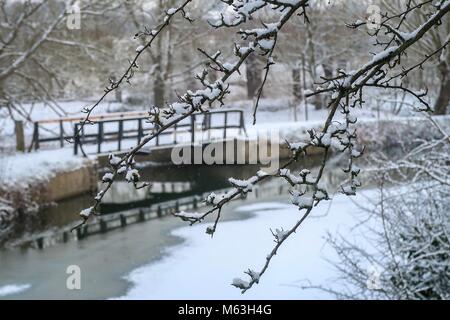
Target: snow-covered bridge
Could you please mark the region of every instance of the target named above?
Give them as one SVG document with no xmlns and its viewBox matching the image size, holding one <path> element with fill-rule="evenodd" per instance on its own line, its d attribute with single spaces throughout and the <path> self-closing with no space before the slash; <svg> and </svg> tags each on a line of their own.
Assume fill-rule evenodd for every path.
<svg viewBox="0 0 450 320">
<path fill-rule="evenodd" d="M 34 123 L 33 139 L 29 149 L 39 150 L 44 143 L 47 147 L 64 148 L 70 142 L 76 155 L 98 154 L 125 151 L 140 142 L 147 135 L 157 130 L 156 126 L 148 121 L 148 112 L 124 112 L 96 115 L 89 118 L 93 123 L 82 126 L 80 122 L 84 119 L 79 117 L 70 117 L 42 120 Z M 148 148 L 163 147 L 170 148 L 181 143 L 195 143 L 199 142 L 206 143 L 221 139 L 234 138 L 243 134 L 246 135 L 246 131 L 243 110 L 227 109 L 198 114 L 193 114 L 169 129 L 163 132 L 148 144 Z"/>
</svg>

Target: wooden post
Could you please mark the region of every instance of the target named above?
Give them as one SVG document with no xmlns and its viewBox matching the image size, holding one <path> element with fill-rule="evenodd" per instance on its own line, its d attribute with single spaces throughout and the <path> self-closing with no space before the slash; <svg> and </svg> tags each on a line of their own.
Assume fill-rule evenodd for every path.
<svg viewBox="0 0 450 320">
<path fill-rule="evenodd" d="M 139 220 L 140 222 L 144 222 L 145 220 L 145 214 L 143 210 L 139 210 Z"/>
<path fill-rule="evenodd" d="M 159 141 L 160 143 L 159 139 L 160 135 L 158 134 L 156 137 L 156 146 L 159 146 Z M 157 125 L 155 125 L 155 130 L 159 130 L 159 126 Z"/>
<path fill-rule="evenodd" d="M 36 241 L 38 249 L 43 249 L 44 245 L 44 239 L 42 236 L 40 239 L 39 237 Z"/>
<path fill-rule="evenodd" d="M 98 148 L 97 153 L 101 154 L 101 147 L 103 140 L 103 127 L 103 122 L 98 122 L 98 134 L 97 138 Z"/>
<path fill-rule="evenodd" d="M 21 121 L 15 121 L 15 125 L 16 143 L 16 150 L 22 152 L 26 151 L 25 150 L 25 140 L 24 133 L 23 122 Z"/>
<path fill-rule="evenodd" d="M 36 122 L 34 124 L 34 129 L 33 136 L 34 146 L 35 150 L 38 150 L 40 146 L 39 143 L 39 124 L 40 123 Z"/>
<path fill-rule="evenodd" d="M 140 143 L 143 136 L 143 130 L 142 123 L 142 119 L 138 119 L 138 136 L 137 141 L 138 139 L 138 144 Z"/>
<path fill-rule="evenodd" d="M 86 141 L 85 136 L 85 125 L 81 125 L 81 135 L 82 139 L 81 137 L 80 143 L 84 143 Z"/>
<path fill-rule="evenodd" d="M 197 197 L 194 197 L 193 202 L 193 209 L 197 209 L 198 205 L 198 202 Z"/>
<path fill-rule="evenodd" d="M 225 112 L 224 122 L 224 126 L 223 137 L 225 140 L 227 136 L 227 132 L 228 116 L 228 112 Z"/>
<path fill-rule="evenodd" d="M 59 121 L 60 137 L 60 147 L 63 148 L 64 146 L 64 132 L 63 121 L 61 120 Z"/>
<path fill-rule="evenodd" d="M 195 141 L 195 115 L 191 115 L 191 143 L 194 143 Z"/>
<path fill-rule="evenodd" d="M 75 124 L 74 129 L 74 155 L 77 155 L 78 153 L 78 147 L 80 140 L 79 141 L 78 128 L 78 124 Z M 77 233 L 78 235 L 78 232 Z"/>
<path fill-rule="evenodd" d="M 123 120 L 119 120 L 119 124 L 118 137 L 118 151 L 121 151 L 122 140 L 123 134 Z"/>
</svg>

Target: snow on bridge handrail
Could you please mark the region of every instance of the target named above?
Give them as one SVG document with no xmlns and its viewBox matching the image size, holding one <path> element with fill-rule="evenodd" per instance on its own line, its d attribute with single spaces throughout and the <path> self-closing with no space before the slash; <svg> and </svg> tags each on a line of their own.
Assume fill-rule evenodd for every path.
<svg viewBox="0 0 450 320">
<path fill-rule="evenodd" d="M 99 114 L 90 116 L 89 118 L 91 121 L 109 119 L 109 120 L 120 119 L 124 119 L 136 117 L 141 117 L 139 116 L 145 117 L 149 115 L 148 111 L 131 111 L 127 112 L 120 112 Z M 82 116 L 78 116 L 76 117 L 64 117 L 49 119 L 44 119 L 35 121 L 35 123 L 43 124 L 47 124 L 65 122 L 77 122 L 82 121 L 86 118 Z M 240 109 L 232 108 L 227 108 L 223 109 L 212 110 L 207 113 L 212 113 L 235 112 L 244 112 Z"/>
<path fill-rule="evenodd" d="M 148 116 L 148 112 L 140 111 L 134 111 L 132 112 L 123 112 L 109 113 L 93 115 L 88 118 L 91 120 L 116 119 L 131 118 L 131 117 L 144 116 Z M 35 121 L 35 123 L 44 124 L 56 123 L 63 122 L 70 122 L 81 121 L 85 119 L 84 117 L 80 116 L 78 117 L 65 117 L 50 119 L 46 119 Z"/>
</svg>

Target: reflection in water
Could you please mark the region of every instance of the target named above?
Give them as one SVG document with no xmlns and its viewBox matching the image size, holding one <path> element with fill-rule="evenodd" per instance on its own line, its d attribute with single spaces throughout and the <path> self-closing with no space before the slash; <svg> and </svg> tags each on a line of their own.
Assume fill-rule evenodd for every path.
<svg viewBox="0 0 450 320">
<path fill-rule="evenodd" d="M 167 207 L 169 203 L 173 207 L 164 214 L 169 214 L 179 204 L 173 205 L 175 201 L 192 203 L 192 198 L 197 198 L 201 201 L 205 193 L 229 188 L 228 178 L 246 179 L 254 174 L 260 167 L 256 165 L 215 165 L 209 166 L 197 165 L 185 166 L 161 165 L 157 166 L 152 165 L 140 169 L 141 178 L 142 182 L 148 182 L 153 185 L 149 188 L 145 188 L 137 190 L 124 181 L 118 181 L 112 185 L 100 208 L 100 212 L 107 219 L 112 218 L 111 214 L 120 215 L 145 211 L 146 217 L 153 214 L 162 207 Z M 88 194 L 57 203 L 32 216 L 27 222 L 22 224 L 17 230 L 15 243 L 25 246 L 36 246 L 36 238 L 38 241 L 37 247 L 43 246 L 41 239 L 42 235 L 57 234 L 51 242 L 67 241 L 73 235 L 67 232 L 72 224 L 79 221 L 78 213 L 83 209 L 90 206 L 94 195 Z M 328 170 L 324 177 L 324 183 L 335 188 L 341 182 L 344 174 L 341 170 Z M 291 169 L 295 171 L 305 168 L 314 169 L 321 160 L 319 156 L 299 160 Z M 282 179 L 272 179 L 262 185 L 273 189 L 274 194 L 279 192 L 280 185 L 287 185 Z M 337 161 L 330 166 L 338 166 Z M 120 227 L 120 222 L 116 215 L 117 223 Z M 99 180 L 103 174 L 99 173 Z M 97 229 L 102 229 L 99 225 Z"/>
<path fill-rule="evenodd" d="M 250 176 L 259 169 L 257 166 L 245 165 L 247 166 L 152 166 L 144 168 L 140 170 L 142 181 L 151 183 L 151 187 L 143 189 L 137 190 L 123 180 L 113 184 L 100 209 L 102 214 L 108 214 L 131 209 L 148 207 L 163 202 L 196 195 L 201 195 L 206 192 L 227 188 L 230 186 L 228 182 L 228 177 L 234 177 L 240 179 L 244 179 Z"/>
</svg>

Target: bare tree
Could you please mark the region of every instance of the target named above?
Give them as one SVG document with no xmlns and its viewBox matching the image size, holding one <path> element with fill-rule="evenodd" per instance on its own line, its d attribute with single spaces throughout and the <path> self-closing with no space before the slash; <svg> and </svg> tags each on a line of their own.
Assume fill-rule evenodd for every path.
<svg viewBox="0 0 450 320">
<path fill-rule="evenodd" d="M 68 9 L 78 3 L 74 0 L 68 1 L 17 1 L 1 0 L 0 5 L 0 55 L 0 108 L 6 108 L 11 116 L 17 115 L 29 121 L 29 114 L 22 106 L 25 102 L 40 101 L 54 109 L 57 114 L 62 114 L 54 97 L 63 91 L 69 72 L 69 68 L 77 66 L 74 62 L 73 49 L 77 52 L 81 52 L 78 56 L 79 60 L 85 53 L 88 58 L 94 59 L 101 50 L 96 46 L 87 42 L 78 42 L 75 35 L 79 32 L 69 30 L 66 23 L 71 14 Z M 80 6 L 80 15 L 87 16 L 99 15 L 118 6 L 109 0 L 83 1 Z M 55 54 L 47 55 L 58 47 L 60 50 L 60 55 Z"/>
<path fill-rule="evenodd" d="M 450 102 L 450 50 L 439 50 L 438 54 L 434 50 L 447 46 L 450 41 L 450 18 L 444 17 L 441 22 L 442 26 L 430 30 L 418 43 L 415 49 L 413 49 L 411 55 L 411 61 L 422 61 L 424 57 L 428 57 L 429 61 L 426 67 L 431 70 L 433 76 L 438 75 L 436 84 L 430 81 L 437 88 L 432 90 L 436 95 L 436 99 L 434 105 L 434 113 L 438 115 L 442 115 L 447 113 L 447 109 Z M 427 20 L 430 13 L 425 7 L 421 10 L 409 10 L 424 3 L 431 3 L 431 1 L 423 1 L 413 0 L 403 1 L 399 0 L 395 1 L 388 1 L 382 0 L 380 5 L 393 15 L 395 23 L 402 25 L 405 31 L 412 31 L 416 25 L 423 23 Z M 410 11 L 407 19 L 403 19 L 399 13 L 403 10 Z M 423 78 L 423 72 L 421 68 L 417 70 L 416 74 Z"/>
</svg>

